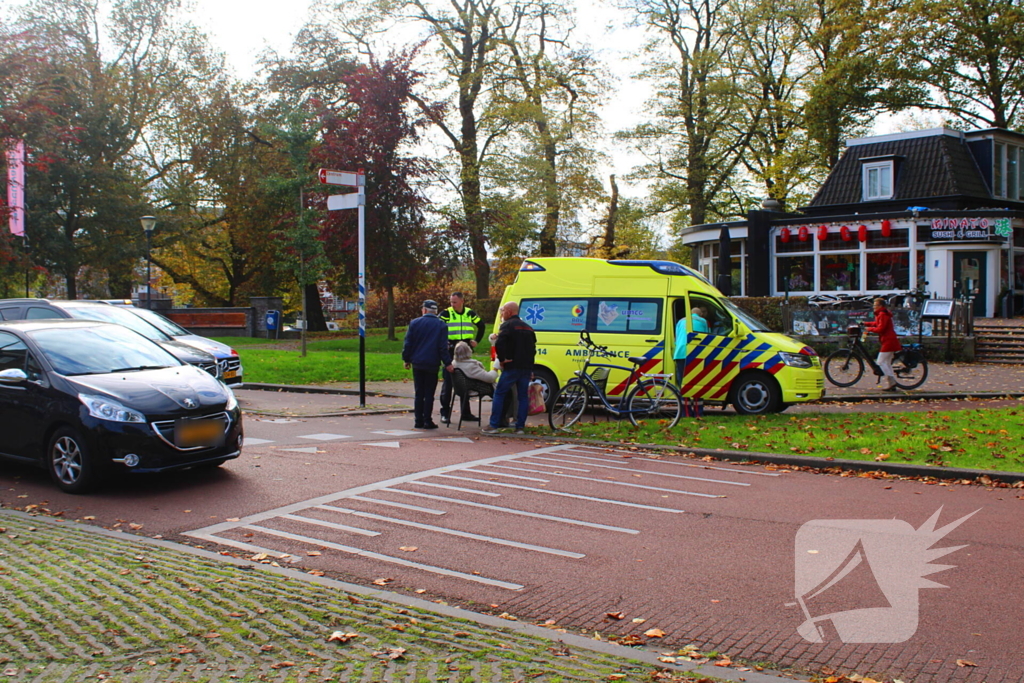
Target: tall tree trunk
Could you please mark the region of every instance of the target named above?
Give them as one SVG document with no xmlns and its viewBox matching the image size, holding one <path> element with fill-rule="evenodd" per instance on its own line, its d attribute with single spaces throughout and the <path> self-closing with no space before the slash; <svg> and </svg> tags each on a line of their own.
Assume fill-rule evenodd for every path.
<svg viewBox="0 0 1024 683">
<path fill-rule="evenodd" d="M 397 338 L 395 334 L 395 322 L 394 287 L 390 285 L 386 288 L 387 304 L 387 315 L 388 341 L 397 341 Z"/>
<path fill-rule="evenodd" d="M 615 231 L 616 229 L 619 193 L 615 175 L 610 173 L 610 186 L 611 194 L 608 213 L 605 223 L 605 231 L 603 241 L 603 247 L 599 255 L 603 258 L 614 258 L 617 252 Z"/>
<path fill-rule="evenodd" d="M 317 284 L 313 283 L 304 286 L 304 293 L 306 305 L 306 328 L 307 332 L 327 331 L 327 326 Z"/>
<path fill-rule="evenodd" d="M 537 122 L 537 127 L 541 139 L 545 162 L 542 178 L 545 208 L 544 215 L 544 226 L 539 239 L 540 256 L 556 256 L 557 242 L 557 231 L 560 219 L 560 198 L 557 173 L 557 146 L 551 136 L 546 120 L 540 118 Z"/>
</svg>

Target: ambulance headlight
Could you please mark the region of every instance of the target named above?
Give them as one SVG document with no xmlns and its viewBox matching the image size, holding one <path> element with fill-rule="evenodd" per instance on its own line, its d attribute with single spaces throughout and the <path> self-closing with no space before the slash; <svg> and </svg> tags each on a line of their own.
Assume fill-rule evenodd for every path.
<svg viewBox="0 0 1024 683">
<path fill-rule="evenodd" d="M 780 352 L 780 357 L 784 364 L 791 367 L 802 368 L 811 368 L 813 365 L 812 357 L 804 354 L 794 353 Z"/>
</svg>

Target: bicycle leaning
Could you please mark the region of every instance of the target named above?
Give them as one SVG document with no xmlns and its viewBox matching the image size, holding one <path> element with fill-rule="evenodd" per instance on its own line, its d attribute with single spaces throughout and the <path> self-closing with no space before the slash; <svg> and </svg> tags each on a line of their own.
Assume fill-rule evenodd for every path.
<svg viewBox="0 0 1024 683">
<path fill-rule="evenodd" d="M 549 406 L 548 417 L 551 429 L 566 430 L 578 422 L 592 401 L 599 400 L 606 410 L 617 416 L 626 415 L 633 425 L 638 425 L 638 420 L 650 418 L 668 420 L 668 427 L 674 427 L 682 415 L 683 403 L 681 394 L 677 387 L 663 375 L 639 372 L 640 367 L 647 359 L 640 357 L 628 357 L 632 367 L 607 363 L 593 363 L 594 356 L 607 357 L 609 348 L 594 343 L 586 331 L 580 333 L 579 344 L 588 350 L 583 368 L 558 391 Z M 623 391 L 624 397 L 617 405 L 610 404 L 605 389 L 608 375 L 613 368 L 628 371 L 628 379 Z M 637 384 L 631 388 L 634 376 L 638 373 Z"/>
<path fill-rule="evenodd" d="M 830 382 L 839 387 L 848 387 L 857 383 L 864 376 L 866 362 L 876 376 L 876 383 L 882 378 L 883 372 L 861 341 L 863 331 L 860 325 L 854 324 L 847 327 L 847 333 L 851 343 L 850 347 L 838 350 L 828 355 L 824 364 L 824 371 Z M 903 345 L 902 350 L 895 353 L 892 364 L 895 377 L 895 385 L 899 388 L 905 390 L 915 389 L 924 383 L 928 375 L 928 364 L 920 344 Z"/>
</svg>

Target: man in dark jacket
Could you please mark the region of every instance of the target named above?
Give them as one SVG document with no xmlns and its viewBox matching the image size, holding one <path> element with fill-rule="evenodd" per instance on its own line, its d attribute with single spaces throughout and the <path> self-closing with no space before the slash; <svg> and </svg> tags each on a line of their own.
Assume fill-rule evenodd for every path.
<svg viewBox="0 0 1024 683">
<path fill-rule="evenodd" d="M 495 342 L 497 359 L 501 366 L 502 372 L 495 389 L 489 426 L 482 430 L 483 434 L 497 434 L 507 398 L 513 386 L 516 388 L 518 401 L 515 430 L 517 434 L 524 433 L 529 404 L 528 389 L 532 376 L 536 347 L 536 337 L 533 328 L 519 317 L 519 307 L 517 302 L 508 302 L 501 308 L 502 323 Z"/>
<path fill-rule="evenodd" d="M 425 300 L 422 305 L 422 316 L 410 322 L 405 335 L 402 356 L 406 369 L 412 369 L 414 384 L 414 429 L 437 429 L 438 425 L 432 419 L 434 396 L 437 387 L 439 366 L 444 365 L 448 371 L 452 371 L 452 358 L 448 349 L 446 325 L 438 317 L 438 304 L 432 300 Z"/>
</svg>

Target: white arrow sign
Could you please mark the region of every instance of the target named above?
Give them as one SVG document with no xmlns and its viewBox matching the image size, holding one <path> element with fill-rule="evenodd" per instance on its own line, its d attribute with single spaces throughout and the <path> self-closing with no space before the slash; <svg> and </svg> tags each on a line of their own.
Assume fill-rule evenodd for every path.
<svg viewBox="0 0 1024 683">
<path fill-rule="evenodd" d="M 327 206 L 328 210 L 336 210 L 357 208 L 364 205 L 365 200 L 362 192 L 329 196 L 327 199 Z"/>
<path fill-rule="evenodd" d="M 318 173 L 318 177 L 321 183 L 333 185 L 356 186 L 361 186 L 365 184 L 365 177 L 362 173 L 329 170 L 327 169 L 319 169 Z"/>
</svg>

